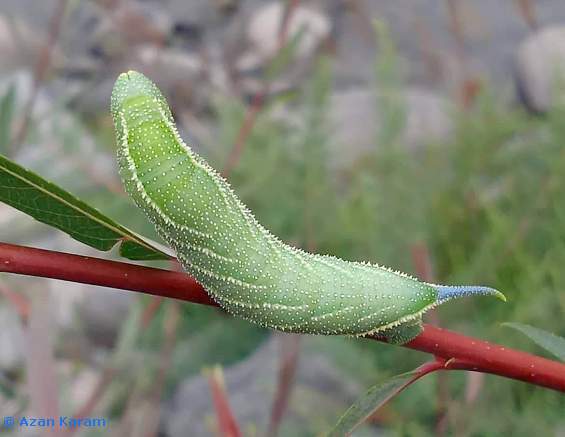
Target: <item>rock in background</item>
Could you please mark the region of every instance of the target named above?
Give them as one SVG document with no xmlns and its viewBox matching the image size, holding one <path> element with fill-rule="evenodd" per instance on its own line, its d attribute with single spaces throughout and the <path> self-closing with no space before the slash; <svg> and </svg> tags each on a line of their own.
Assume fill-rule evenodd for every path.
<svg viewBox="0 0 565 437">
<path fill-rule="evenodd" d="M 559 102 L 563 105 L 565 96 L 565 25 L 544 28 L 526 38 L 519 46 L 516 56 L 516 73 L 517 87 L 526 106 L 536 112 L 542 112 L 546 111 Z"/>
<path fill-rule="evenodd" d="M 269 85 L 270 95 L 299 88 L 310 70 L 311 62 L 318 50 L 333 50 L 335 58 L 335 83 L 337 92 L 347 92 L 352 87 L 374 87 L 374 58 L 379 56 L 372 30 L 372 20 L 377 19 L 386 24 L 405 67 L 403 71 L 407 84 L 456 98 L 469 81 L 494 82 L 505 100 L 512 101 L 512 77 L 516 75 L 522 99 L 532 109 L 540 111 L 547 107 L 549 73 L 552 69 L 554 55 L 563 45 L 557 29 L 560 23 L 565 23 L 565 3 L 558 0 L 538 0 L 533 2 L 538 32 L 530 37 L 531 28 L 520 14 L 515 2 L 493 2 L 489 0 L 456 0 L 458 26 L 444 3 L 433 0 L 411 0 L 404 2 L 377 1 L 301 0 L 288 18 L 288 39 L 303 31 L 293 61 Z M 207 1 L 203 0 L 139 1 L 96 0 L 81 3 L 71 8 L 58 49 L 57 68 L 67 74 L 67 79 L 55 86 L 60 91 L 76 90 L 75 102 L 79 110 L 93 114 L 106 111 L 112 83 L 119 72 L 133 67 L 152 76 L 172 99 L 179 112 L 190 111 L 189 117 L 208 118 L 211 107 L 211 98 L 215 93 L 234 95 L 247 99 L 265 89 L 264 74 L 279 47 L 280 23 L 284 18 L 287 3 L 282 1 L 241 0 Z M 47 0 L 39 6 L 32 0 L 2 3 L 0 12 L 22 28 L 26 48 L 12 53 L 13 61 L 2 65 L 33 65 L 32 58 L 44 36 L 55 1 Z M 4 23 L 0 28 L 0 50 L 7 53 L 14 39 Z M 545 46 L 539 51 L 528 49 L 532 44 Z M 518 50 L 519 43 L 529 37 L 528 41 Z"/>
<path fill-rule="evenodd" d="M 327 421 L 326 427 L 332 426 L 335 420 L 362 392 L 358 384 L 350 380 L 323 355 L 309 351 L 309 347 L 303 344 L 296 374 L 295 384 L 284 421 L 283 429 L 291 430 L 298 424 L 303 431 L 311 422 L 311 417 L 316 416 L 318 421 Z M 277 339 L 279 335 L 274 335 L 245 361 L 225 369 L 224 374 L 225 384 L 231 406 L 244 434 L 254 428 L 259 436 L 266 430 L 271 412 L 272 400 L 277 388 L 280 348 Z M 175 437 L 185 436 L 188 429 L 193 437 L 213 435 L 216 421 L 208 382 L 205 376 L 198 376 L 187 380 L 178 387 L 167 415 L 162 418 L 168 436 Z M 327 417 L 320 416 L 320 411 L 329 412 Z M 292 432 L 281 432 L 281 435 L 292 435 Z"/>
<path fill-rule="evenodd" d="M 331 164 L 335 169 L 342 170 L 347 168 L 366 155 L 382 145 L 378 144 L 378 131 L 389 128 L 383 122 L 383 107 L 379 107 L 379 93 L 367 88 L 356 87 L 341 91 L 335 92 L 330 99 L 329 128 L 333 135 L 331 143 L 332 147 Z M 436 142 L 441 142 L 448 138 L 453 126 L 452 115 L 455 109 L 449 99 L 421 87 L 408 87 L 398 91 L 394 98 L 397 102 L 402 120 L 395 140 L 402 146 L 415 151 Z M 380 103 L 386 105 L 386 100 Z"/>
</svg>

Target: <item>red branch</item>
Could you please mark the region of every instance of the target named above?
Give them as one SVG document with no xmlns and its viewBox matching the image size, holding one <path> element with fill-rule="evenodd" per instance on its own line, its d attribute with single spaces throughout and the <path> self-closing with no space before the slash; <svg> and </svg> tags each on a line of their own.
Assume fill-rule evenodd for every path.
<svg viewBox="0 0 565 437">
<path fill-rule="evenodd" d="M 131 264 L 8 244 L 0 242 L 0 271 L 26 275 L 43 277 L 116 288 L 183 300 L 206 305 L 216 305 L 196 281 L 184 273 L 164 270 Z M 424 332 L 416 338 L 403 346 L 416 350 L 429 353 L 446 360 L 444 368 L 450 370 L 469 370 L 498 375 L 565 392 L 565 364 L 539 357 L 436 327 L 425 325 Z"/>
<path fill-rule="evenodd" d="M 210 387 L 219 427 L 220 435 L 223 437 L 241 437 L 241 433 L 240 428 L 231 408 L 226 390 L 222 370 L 218 367 L 214 367 L 208 375 L 208 380 Z"/>
</svg>

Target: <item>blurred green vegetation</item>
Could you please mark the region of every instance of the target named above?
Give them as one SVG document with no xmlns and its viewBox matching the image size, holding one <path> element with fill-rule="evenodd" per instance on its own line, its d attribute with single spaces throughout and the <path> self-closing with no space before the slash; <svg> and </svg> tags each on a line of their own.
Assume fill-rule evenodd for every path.
<svg viewBox="0 0 565 437">
<path fill-rule="evenodd" d="M 383 108 L 396 123 L 382 124 L 394 132 L 375 132 L 376 139 L 387 139 L 372 154 L 341 175 L 330 172 L 327 163 L 330 138 L 325 120 L 326 98 L 331 86 L 331 66 L 324 59 L 301 97 L 305 120 L 303 129 L 290 129 L 273 123 L 266 112 L 260 117 L 230 182 L 261 221 L 278 236 L 297 245 L 352 260 L 370 260 L 415 274 L 410 248 L 421 243 L 429 247 L 438 283 L 491 285 L 504 292 L 510 301 L 504 304 L 491 298 L 471 298 L 445 305 L 438 310 L 442 326 L 541 354 L 540 349 L 498 324 L 505 321 L 524 322 L 564 336 L 565 292 L 565 184 L 561 183 L 565 167 L 565 108 L 557 108 L 542 117 L 529 116 L 519 108 L 507 108 L 485 89 L 472 109 L 452 114 L 457 125 L 448 144 L 431 144 L 425 149 L 410 151 L 396 139 L 403 119 L 395 108 Z M 560 394 L 488 375 L 475 403 L 467 406 L 464 399 L 468 376 L 464 373 L 450 373 L 449 433 L 462 432 L 466 435 L 554 435 L 564 427 L 565 398 Z M 416 383 L 391 404 L 390 435 L 423 436 L 433 433 L 436 397 L 435 376 Z M 414 368 L 423 359 L 422 355 L 361 340 L 348 340 L 356 346 L 347 364 L 337 360 L 347 374 L 367 384 L 378 375 L 394 374 Z M 235 136 L 245 111 L 241 107 L 224 105 L 218 107 L 225 148 L 217 154 L 224 157 Z M 361 374 L 354 365 L 356 355 L 375 357 L 370 374 Z M 221 167 L 222 159 L 215 159 L 215 167 Z M 331 339 L 318 340 L 327 344 Z"/>
</svg>

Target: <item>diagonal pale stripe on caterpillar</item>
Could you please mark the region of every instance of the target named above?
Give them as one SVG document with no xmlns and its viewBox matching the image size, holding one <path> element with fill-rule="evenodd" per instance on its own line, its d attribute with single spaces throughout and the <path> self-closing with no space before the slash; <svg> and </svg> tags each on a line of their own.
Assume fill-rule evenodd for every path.
<svg viewBox="0 0 565 437">
<path fill-rule="evenodd" d="M 132 71 L 119 75 L 112 94 L 111 110 L 116 130 L 120 173 L 127 192 L 155 226 L 158 232 L 175 250 L 184 269 L 198 280 L 221 306 L 231 313 L 270 328 L 299 333 L 361 335 L 380 333 L 403 342 L 417 334 L 422 314 L 437 305 L 451 299 L 472 294 L 490 294 L 505 298 L 500 292 L 488 287 L 445 286 L 423 283 L 405 274 L 374 264 L 349 262 L 332 256 L 311 254 L 284 244 L 259 224 L 222 177 L 188 147 L 180 137 L 166 101 L 156 86 L 142 74 Z"/>
</svg>

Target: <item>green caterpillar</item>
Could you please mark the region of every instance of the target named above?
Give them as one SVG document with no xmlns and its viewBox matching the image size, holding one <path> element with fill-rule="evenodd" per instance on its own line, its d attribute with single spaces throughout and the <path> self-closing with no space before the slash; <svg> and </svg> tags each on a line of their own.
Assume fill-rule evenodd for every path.
<svg viewBox="0 0 565 437">
<path fill-rule="evenodd" d="M 361 336 L 372 334 L 384 335 L 393 341 L 406 342 L 421 332 L 421 317 L 428 310 L 450 299 L 473 294 L 492 294 L 504 299 L 501 293 L 489 287 L 454 287 L 423 283 L 405 274 L 367 263 L 348 262 L 335 257 L 311 254 L 284 244 L 262 227 L 236 196 L 226 181 L 181 140 L 166 101 L 155 84 L 138 72 L 130 71 L 119 76 L 114 87 L 111 100 L 111 110 L 117 135 L 119 169 L 126 190 L 155 226 L 158 232 L 174 249 L 183 268 L 200 282 L 220 306 L 230 313 L 270 328 L 288 332 L 315 334 L 339 334 Z"/>
</svg>

